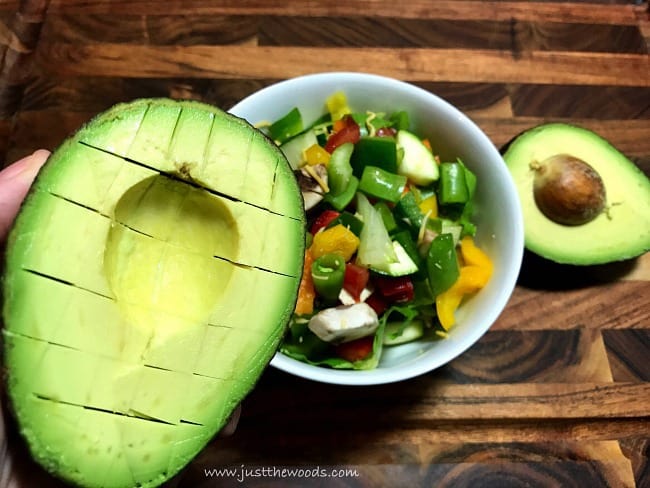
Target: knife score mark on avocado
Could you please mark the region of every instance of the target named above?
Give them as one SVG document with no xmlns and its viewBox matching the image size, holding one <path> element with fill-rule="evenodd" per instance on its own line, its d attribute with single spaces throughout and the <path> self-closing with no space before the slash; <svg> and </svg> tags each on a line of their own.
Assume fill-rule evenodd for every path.
<svg viewBox="0 0 650 488">
<path fill-rule="evenodd" d="M 92 120 L 55 152 L 37 180 L 10 236 L 3 287 L 4 348 L 11 405 L 33 456 L 51 473 L 83 486 L 158 486 L 189 462 L 229 418 L 230 413 L 254 385 L 279 344 L 294 305 L 302 267 L 305 222 L 300 191 L 282 153 L 246 122 L 200 103 L 145 100 L 119 106 Z M 165 268 L 162 277 L 150 278 L 156 265 Z"/>
<path fill-rule="evenodd" d="M 97 150 L 122 159 L 127 162 L 156 172 L 165 177 L 196 188 L 204 190 L 213 195 L 230 200 L 230 201 L 243 203 L 276 215 L 282 216 L 294 220 L 300 220 L 294 217 L 275 212 L 265 207 L 261 206 L 236 198 L 232 196 L 209 188 L 201 184 L 196 180 L 191 177 L 189 168 L 187 163 L 182 163 L 179 169 L 179 174 L 162 171 L 152 166 L 146 164 L 95 146 L 83 141 L 78 141 L 82 145 Z M 275 175 L 272 183 L 275 183 Z"/>
</svg>

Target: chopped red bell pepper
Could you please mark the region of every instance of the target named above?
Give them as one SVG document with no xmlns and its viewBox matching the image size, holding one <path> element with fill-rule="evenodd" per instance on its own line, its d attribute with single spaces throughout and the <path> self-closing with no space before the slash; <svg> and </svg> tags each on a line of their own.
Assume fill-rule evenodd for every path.
<svg viewBox="0 0 650 488">
<path fill-rule="evenodd" d="M 378 137 L 392 137 L 396 136 L 397 132 L 396 128 L 390 127 L 383 127 L 378 129 L 377 128 L 376 135 Z"/>
<path fill-rule="evenodd" d="M 372 352 L 374 339 L 374 335 L 371 335 L 347 342 L 335 346 L 335 351 L 338 356 L 351 362 L 361 360 L 367 358 Z"/>
<path fill-rule="evenodd" d="M 385 300 L 380 294 L 379 292 L 374 292 L 366 299 L 365 303 L 371 307 L 375 311 L 378 316 L 380 316 L 388 309 L 388 305 Z"/>
<path fill-rule="evenodd" d="M 324 210 L 314 221 L 310 229 L 311 234 L 314 235 L 321 229 L 326 227 L 341 214 L 337 211 L 331 210 Z"/>
<path fill-rule="evenodd" d="M 356 302 L 360 302 L 360 297 L 363 290 L 367 285 L 369 278 L 369 272 L 368 268 L 351 263 L 347 263 L 345 273 L 343 288 L 354 298 Z"/>
<path fill-rule="evenodd" d="M 384 298 L 390 302 L 406 302 L 412 300 L 414 296 L 414 288 L 412 280 L 408 276 L 396 277 L 385 277 L 381 276 L 376 278 L 375 283 L 381 294 Z"/>
<path fill-rule="evenodd" d="M 331 134 L 326 143 L 324 149 L 331 154 L 338 146 L 348 142 L 355 144 L 360 140 L 360 126 L 349 116 L 344 118 L 345 126 L 341 129 Z"/>
</svg>

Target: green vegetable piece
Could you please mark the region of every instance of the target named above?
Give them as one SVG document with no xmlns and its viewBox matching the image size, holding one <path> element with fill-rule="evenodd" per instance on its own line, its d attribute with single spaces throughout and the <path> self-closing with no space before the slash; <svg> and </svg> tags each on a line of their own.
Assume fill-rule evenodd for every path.
<svg viewBox="0 0 650 488">
<path fill-rule="evenodd" d="M 396 241 L 391 242 L 397 260 L 391 262 L 388 261 L 370 266 L 371 270 L 377 273 L 394 277 L 410 275 L 418 272 L 418 266 L 404 249 L 400 243 Z"/>
<path fill-rule="evenodd" d="M 430 184 L 439 178 L 439 169 L 435 159 L 431 152 L 424 144 L 419 137 L 405 130 L 400 130 L 397 134 L 396 142 L 398 148 L 403 151 L 398 167 L 398 173 L 407 176 L 409 180 L 418 185 L 426 185 Z"/>
<path fill-rule="evenodd" d="M 314 121 L 308 128 L 313 130 L 317 133 L 319 133 L 319 130 L 327 126 L 331 126 L 332 124 L 331 114 L 329 112 L 324 114 Z"/>
<path fill-rule="evenodd" d="M 389 322 L 387 323 L 384 331 L 383 344 L 387 346 L 392 346 L 411 342 L 421 338 L 424 334 L 424 323 L 420 320 L 413 320 L 406 324 L 403 322 Z"/>
<path fill-rule="evenodd" d="M 282 352 L 289 356 L 301 361 L 309 362 L 309 358 L 316 358 L 326 356 L 330 353 L 330 344 L 318 338 L 308 327 L 308 320 L 294 320 L 289 327 L 289 332 L 286 336 L 281 348 Z"/>
<path fill-rule="evenodd" d="M 327 228 L 333 227 L 340 224 L 347 228 L 358 237 L 359 237 L 363 228 L 363 222 L 351 213 L 346 211 L 344 211 L 327 226 Z"/>
<path fill-rule="evenodd" d="M 364 224 L 360 237 L 360 242 L 357 254 L 358 263 L 367 266 L 372 267 L 385 268 L 390 264 L 398 261 L 392 242 L 384 225 L 381 216 L 373 207 L 362 193 L 357 193 L 357 209 L 363 220 Z"/>
<path fill-rule="evenodd" d="M 420 268 L 419 264 L 421 260 L 416 244 L 408 230 L 402 230 L 397 232 L 392 235 L 393 240 L 399 242 L 405 251 L 414 263 Z"/>
<path fill-rule="evenodd" d="M 469 195 L 469 199 L 471 200 L 475 194 L 477 183 L 477 178 L 475 174 L 458 158 L 458 163 L 463 167 L 464 173 Z"/>
<path fill-rule="evenodd" d="M 391 233 L 398 227 L 394 217 L 392 211 L 385 202 L 379 201 L 373 206 L 378 212 L 381 216 L 387 231 Z"/>
<path fill-rule="evenodd" d="M 300 341 L 284 342 L 280 350 L 285 354 L 299 361 L 314 365 L 330 367 L 336 369 L 369 370 L 377 368 L 383 347 L 384 328 L 386 323 L 380 321 L 380 325 L 374 335 L 372 352 L 367 358 L 352 362 L 336 356 L 327 343 L 317 338 L 308 328 Z"/>
<path fill-rule="evenodd" d="M 270 125 L 269 130 L 270 135 L 273 140 L 281 144 L 285 142 L 303 131 L 303 123 L 301 114 L 297 107 L 295 107 L 284 116 Z"/>
<path fill-rule="evenodd" d="M 312 130 L 308 130 L 292 138 L 280 146 L 280 148 L 294 171 L 304 165 L 303 152 L 310 147 L 318 143 L 316 136 Z"/>
<path fill-rule="evenodd" d="M 352 168 L 350 164 L 350 157 L 355 146 L 351 143 L 346 143 L 337 147 L 333 152 L 327 166 L 328 180 L 328 185 L 332 196 L 337 196 L 344 192 L 348 187 L 352 174 Z"/>
<path fill-rule="evenodd" d="M 383 115 L 385 114 L 375 114 L 375 116 L 371 118 L 368 117 L 366 123 L 370 126 L 375 130 L 383 128 L 391 127 L 393 126 L 393 122 L 384 118 Z"/>
<path fill-rule="evenodd" d="M 436 296 L 450 288 L 458 278 L 459 274 L 459 266 L 453 238 L 452 234 L 446 233 L 437 235 L 432 242 L 427 255 L 426 262 L 430 285 L 433 295 Z"/>
<path fill-rule="evenodd" d="M 367 114 L 358 112 L 353 113 L 349 115 L 355 122 L 359 126 L 360 132 L 361 137 L 367 137 L 369 133 L 366 125 Z"/>
<path fill-rule="evenodd" d="M 330 193 L 327 193 L 324 198 L 324 201 L 328 203 L 335 209 L 338 211 L 342 211 L 344 209 L 350 204 L 354 197 L 356 193 L 359 186 L 359 180 L 355 176 L 351 176 L 348 186 L 343 192 L 335 196 Z"/>
<path fill-rule="evenodd" d="M 473 236 L 476 232 L 476 227 L 472 220 L 474 204 L 473 203 L 473 198 L 476 190 L 477 182 L 477 176 L 470 170 L 459 160 L 459 162 L 463 167 L 469 194 L 469 200 L 464 206 L 459 222 L 462 226 L 461 237 L 467 235 Z"/>
<path fill-rule="evenodd" d="M 362 137 L 356 144 L 350 160 L 353 169 L 354 175 L 360 178 L 365 167 L 369 165 L 377 167 L 394 174 L 397 174 L 397 154 L 396 143 L 394 139 L 390 137 Z"/>
<path fill-rule="evenodd" d="M 360 179 L 359 190 L 371 196 L 395 203 L 399 201 L 407 182 L 407 178 L 405 176 L 394 174 L 374 166 L 366 166 Z"/>
<path fill-rule="evenodd" d="M 445 162 L 440 165 L 440 189 L 438 197 L 440 205 L 464 204 L 468 201 L 470 196 L 467 184 L 465 170 L 463 166 L 457 162 Z"/>
<path fill-rule="evenodd" d="M 390 117 L 391 122 L 392 122 L 395 129 L 400 130 L 409 130 L 410 126 L 409 116 L 406 111 L 398 111 L 393 113 Z"/>
<path fill-rule="evenodd" d="M 394 212 L 398 220 L 408 219 L 407 220 L 413 231 L 419 232 L 424 216 L 421 211 L 414 195 L 411 191 L 401 196 L 395 207 Z"/>
<path fill-rule="evenodd" d="M 315 290 L 319 296 L 327 300 L 336 300 L 342 288 L 345 274 L 346 263 L 344 259 L 340 254 L 334 253 L 330 253 L 322 256 L 315 260 L 311 268 L 311 272 Z"/>
</svg>

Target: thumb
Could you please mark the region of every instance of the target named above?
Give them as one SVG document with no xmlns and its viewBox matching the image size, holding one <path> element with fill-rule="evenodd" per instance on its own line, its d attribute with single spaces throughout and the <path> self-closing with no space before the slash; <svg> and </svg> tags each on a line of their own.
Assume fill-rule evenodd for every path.
<svg viewBox="0 0 650 488">
<path fill-rule="evenodd" d="M 0 172 L 0 242 L 3 242 L 19 210 L 21 204 L 40 169 L 50 155 L 49 151 L 41 149 L 28 156 L 12 164 Z"/>
</svg>

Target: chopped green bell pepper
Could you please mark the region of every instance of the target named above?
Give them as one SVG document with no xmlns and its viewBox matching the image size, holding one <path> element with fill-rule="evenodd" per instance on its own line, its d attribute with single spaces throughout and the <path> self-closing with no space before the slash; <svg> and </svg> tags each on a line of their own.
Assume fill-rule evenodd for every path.
<svg viewBox="0 0 650 488">
<path fill-rule="evenodd" d="M 450 288 L 458 278 L 459 274 L 459 267 L 457 255 L 452 234 L 448 233 L 444 233 L 436 236 L 432 242 L 429 249 L 426 260 L 429 281 L 433 295 L 436 296 Z"/>
<path fill-rule="evenodd" d="M 382 169 L 391 173 L 397 174 L 397 154 L 396 143 L 394 139 L 390 137 L 362 137 L 355 145 L 350 161 L 353 168 L 354 175 L 360 178 L 365 167 L 371 165 Z"/>
<path fill-rule="evenodd" d="M 332 196 L 337 196 L 344 192 L 348 187 L 353 172 L 350 163 L 350 157 L 354 148 L 354 143 L 346 143 L 337 147 L 333 152 L 327 165 L 328 181 L 328 185 Z"/>
<path fill-rule="evenodd" d="M 328 253 L 315 260 L 312 265 L 311 271 L 314 287 L 318 295 L 327 300 L 336 300 L 343 286 L 346 265 L 345 260 L 339 253 Z"/>
<path fill-rule="evenodd" d="M 356 193 L 359 186 L 359 180 L 355 176 L 351 176 L 348 186 L 345 190 L 338 195 L 333 195 L 329 192 L 325 194 L 324 201 L 330 204 L 334 208 L 339 211 L 343 210 L 350 204 L 354 197 Z"/>
<path fill-rule="evenodd" d="M 281 144 L 293 137 L 297 135 L 303 131 L 303 123 L 301 114 L 297 107 L 291 110 L 284 116 L 269 126 L 269 131 L 271 138 Z"/>
<path fill-rule="evenodd" d="M 359 190 L 371 196 L 395 203 L 399 201 L 407 182 L 406 176 L 394 174 L 378 167 L 372 166 L 366 166 L 363 171 L 359 186 Z"/>
</svg>

